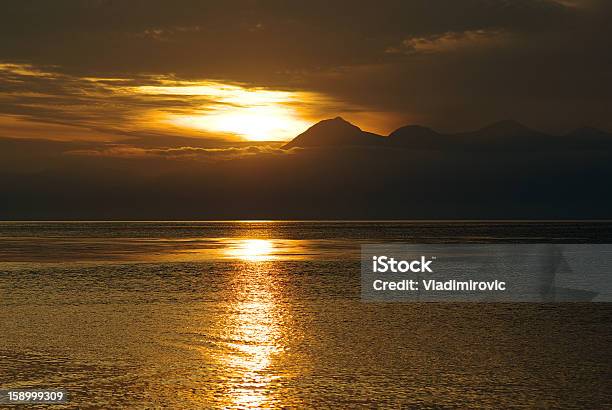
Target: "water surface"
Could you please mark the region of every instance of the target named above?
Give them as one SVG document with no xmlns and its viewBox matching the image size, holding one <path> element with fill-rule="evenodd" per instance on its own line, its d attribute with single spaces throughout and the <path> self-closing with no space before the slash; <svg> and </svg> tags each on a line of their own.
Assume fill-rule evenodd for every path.
<svg viewBox="0 0 612 410">
<path fill-rule="evenodd" d="M 0 223 L 0 387 L 5 388 L 65 388 L 71 394 L 71 406 L 98 407 L 245 408 L 287 407 L 426 406 L 506 407 L 510 406 L 587 408 L 612 406 L 612 309 L 609 304 L 522 304 L 362 303 L 359 297 L 359 243 L 400 241 L 418 243 L 565 242 L 569 243 L 612 242 L 612 224 L 600 222 L 454 222 L 212 222 Z"/>
</svg>

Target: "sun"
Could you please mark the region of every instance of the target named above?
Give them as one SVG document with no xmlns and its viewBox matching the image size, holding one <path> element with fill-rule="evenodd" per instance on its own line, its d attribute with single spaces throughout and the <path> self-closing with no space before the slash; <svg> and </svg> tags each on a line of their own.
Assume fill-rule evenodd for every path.
<svg viewBox="0 0 612 410">
<path fill-rule="evenodd" d="M 322 97 L 315 93 L 300 91 L 274 90 L 212 81 L 165 82 L 157 86 L 139 86 L 133 91 L 157 98 L 169 99 L 183 98 L 194 106 L 186 112 L 168 114 L 165 119 L 166 122 L 178 127 L 223 134 L 231 134 L 249 141 L 285 141 L 291 139 L 308 128 L 313 118 L 305 118 L 305 105 L 321 103 Z"/>
<path fill-rule="evenodd" d="M 207 131 L 232 134 L 239 136 L 248 141 L 282 141 L 291 139 L 308 127 L 308 122 L 299 118 L 289 109 L 283 106 L 265 105 L 267 106 L 221 108 L 209 114 L 186 116 L 174 119 L 174 124 Z"/>
</svg>

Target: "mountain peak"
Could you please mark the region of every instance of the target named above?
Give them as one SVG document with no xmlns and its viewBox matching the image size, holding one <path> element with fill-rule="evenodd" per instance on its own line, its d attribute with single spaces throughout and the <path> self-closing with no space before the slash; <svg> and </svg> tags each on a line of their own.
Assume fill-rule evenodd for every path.
<svg viewBox="0 0 612 410">
<path fill-rule="evenodd" d="M 438 133 L 430 128 L 424 126 L 418 125 L 408 125 L 401 127 L 391 133 L 388 137 L 403 135 L 425 136 L 434 135 L 438 135 Z"/>
<path fill-rule="evenodd" d="M 311 129 L 317 127 L 315 128 L 332 127 L 348 127 L 352 128 L 361 129 L 360 128 L 346 120 L 340 116 L 329 119 L 322 120 L 310 127 Z"/>
<path fill-rule="evenodd" d="M 485 133 L 490 136 L 495 137 L 501 137 L 522 136 L 526 135 L 537 134 L 538 132 L 531 129 L 517 121 L 513 120 L 502 120 L 493 123 L 482 128 L 477 132 L 481 133 Z"/>
<path fill-rule="evenodd" d="M 323 120 L 317 123 L 285 145 L 282 148 L 304 147 L 347 146 L 376 145 L 384 142 L 384 138 L 379 135 L 363 131 L 358 127 L 345 120 L 344 118 L 338 116 L 334 118 Z"/>
<path fill-rule="evenodd" d="M 392 132 L 388 137 L 388 142 L 392 145 L 409 147 L 417 149 L 433 149 L 439 145 L 442 135 L 430 128 L 418 125 L 406 125 Z"/>
</svg>

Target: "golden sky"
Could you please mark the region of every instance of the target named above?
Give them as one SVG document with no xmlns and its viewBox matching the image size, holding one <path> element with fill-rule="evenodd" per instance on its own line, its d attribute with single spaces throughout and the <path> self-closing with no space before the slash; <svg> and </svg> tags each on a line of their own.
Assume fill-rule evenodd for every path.
<svg viewBox="0 0 612 410">
<path fill-rule="evenodd" d="M 0 64 L 0 81 L 9 85 L 12 90 L 2 95 L 3 102 L 14 104 L 16 113 L 3 116 L 0 120 L 0 125 L 5 133 L 15 137 L 44 138 L 62 140 L 116 140 L 131 134 L 152 134 L 248 141 L 285 141 L 290 140 L 316 122 L 332 115 L 344 115 L 357 121 L 374 130 L 387 131 L 393 120 L 393 114 L 371 112 L 366 108 L 336 100 L 320 92 L 264 87 L 206 79 L 196 80 L 183 80 L 175 76 L 101 77 L 81 77 L 58 73 L 51 68 L 41 68 L 26 64 L 5 64 Z"/>
</svg>

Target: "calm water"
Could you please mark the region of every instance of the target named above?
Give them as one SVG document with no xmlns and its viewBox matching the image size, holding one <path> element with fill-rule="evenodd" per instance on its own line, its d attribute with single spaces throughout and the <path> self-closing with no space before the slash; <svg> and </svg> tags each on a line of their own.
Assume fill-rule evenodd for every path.
<svg viewBox="0 0 612 410">
<path fill-rule="evenodd" d="M 612 406 L 612 304 L 438 304 L 428 303 L 382 304 L 362 303 L 359 298 L 359 242 L 403 241 L 420 243 L 471 242 L 612 242 L 612 223 L 415 223 L 246 222 L 152 223 L 0 223 L 0 387 L 5 388 L 66 388 L 74 407 L 139 407 L 202 408 L 333 407 L 338 408 L 424 406 L 506 407 L 511 406 L 596 408 Z"/>
</svg>

